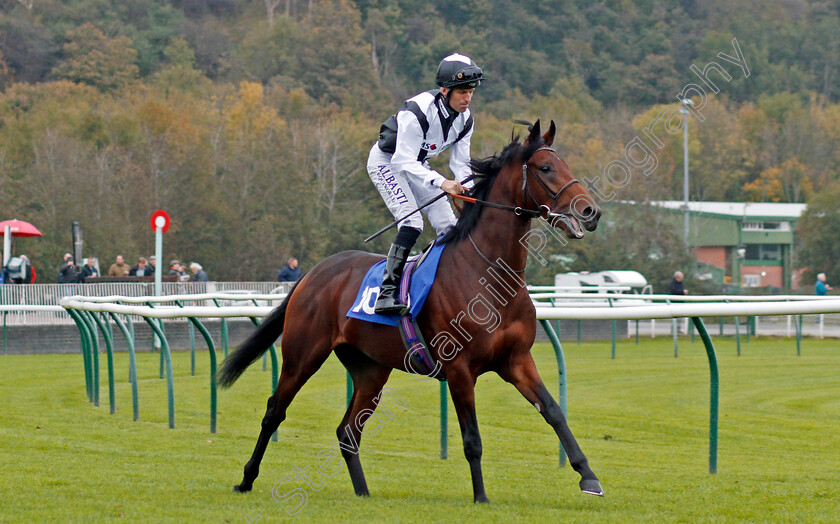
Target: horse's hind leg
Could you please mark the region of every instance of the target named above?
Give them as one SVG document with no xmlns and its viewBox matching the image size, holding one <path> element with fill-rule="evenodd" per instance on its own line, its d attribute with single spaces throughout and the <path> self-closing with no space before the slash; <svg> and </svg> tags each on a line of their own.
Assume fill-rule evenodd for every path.
<svg viewBox="0 0 840 524">
<path fill-rule="evenodd" d="M 508 368 L 498 371 L 501 377 L 515 386 L 526 399 L 535 407 L 556 432 L 568 456 L 573 469 L 581 475 L 580 488 L 584 493 L 603 496 L 604 492 L 599 481 L 590 467 L 587 459 L 577 443 L 568 425 L 565 417 L 560 407 L 547 390 L 538 373 L 532 357 L 529 353 L 511 363 Z"/>
<path fill-rule="evenodd" d="M 233 487 L 235 491 L 246 492 L 251 490 L 254 480 L 258 477 L 260 464 L 271 436 L 277 429 L 286 416 L 286 411 L 296 395 L 309 378 L 317 371 L 330 353 L 330 350 L 308 352 L 309 362 L 304 363 L 298 362 L 292 363 L 285 357 L 290 354 L 301 354 L 301 351 L 284 352 L 283 364 L 277 387 L 274 394 L 268 399 L 266 412 L 261 424 L 261 430 L 254 450 L 251 457 L 244 468 L 243 482 Z"/>
<path fill-rule="evenodd" d="M 383 388 L 392 369 L 377 363 L 354 347 L 344 346 L 335 349 L 335 353 L 348 370 L 353 381 L 354 391 L 346 412 L 337 430 L 337 436 L 342 455 L 346 462 L 355 493 L 359 496 L 370 496 L 359 457 L 359 448 L 362 431 L 382 399 Z"/>
</svg>

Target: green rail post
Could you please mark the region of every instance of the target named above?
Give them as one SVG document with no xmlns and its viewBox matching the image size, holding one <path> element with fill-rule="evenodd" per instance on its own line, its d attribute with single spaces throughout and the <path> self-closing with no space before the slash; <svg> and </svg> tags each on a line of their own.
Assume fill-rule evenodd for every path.
<svg viewBox="0 0 840 524">
<path fill-rule="evenodd" d="M 163 333 L 162 322 L 158 323 L 158 319 L 152 319 L 156 325 L 157 329 L 153 328 L 152 339 L 152 352 L 156 351 L 154 341 L 156 337 L 155 336 L 158 332 Z M 162 379 L 164 378 L 165 357 L 162 349 L 159 356 L 159 378 Z M 153 309 L 156 307 L 152 302 L 146 302 L 147 306 Z M 144 317 L 144 319 L 151 328 L 152 324 L 148 317 Z M 160 344 L 163 344 L 162 340 Z"/>
<path fill-rule="evenodd" d="M 720 336 L 723 336 L 724 334 L 724 318 L 722 317 L 718 317 L 719 319 L 719 332 Z"/>
<path fill-rule="evenodd" d="M 802 328 L 802 315 L 798 315 L 794 317 L 796 328 L 796 338 L 797 356 L 801 355 Z"/>
<path fill-rule="evenodd" d="M 165 360 L 167 384 L 169 425 L 169 429 L 173 429 L 175 424 L 174 411 L 174 382 L 171 355 L 169 345 L 163 331 L 154 318 L 144 317 L 144 319 L 161 341 L 161 353 Z"/>
<path fill-rule="evenodd" d="M 195 337 L 194 326 L 192 322 L 188 322 L 188 326 L 190 345 L 190 350 L 191 372 L 191 376 L 195 376 Z"/>
<path fill-rule="evenodd" d="M 267 353 L 263 353 L 262 360 L 262 370 L 265 371 L 267 370 L 267 363 L 268 357 Z M 252 299 L 251 301 L 254 305 L 255 307 L 259 307 L 259 303 L 256 299 Z M 281 337 L 278 341 L 280 341 L 282 348 L 282 334 Z"/>
<path fill-rule="evenodd" d="M 229 351 L 228 331 L 227 318 L 221 318 L 221 340 L 225 358 L 227 358 Z M 217 307 L 221 307 L 217 299 L 214 298 L 213 301 Z"/>
<path fill-rule="evenodd" d="M 736 345 L 737 356 L 741 356 L 741 342 L 740 335 L 739 318 L 736 316 L 734 316 L 735 329 Z"/>
<path fill-rule="evenodd" d="M 677 318 L 672 318 L 671 321 L 674 354 L 674 358 L 678 358 L 678 331 Z"/>
<path fill-rule="evenodd" d="M 113 352 L 113 346 L 110 331 L 99 315 L 90 311 L 90 315 L 97 324 L 105 342 L 106 347 L 108 376 L 109 398 L 110 414 L 115 414 L 115 394 L 114 375 Z"/>
<path fill-rule="evenodd" d="M 564 416 L 568 419 L 567 402 L 567 391 L 566 368 L 564 355 L 560 341 L 558 337 L 547 320 L 539 320 L 548 337 L 553 347 L 558 367 L 558 403 Z M 559 466 L 564 467 L 566 460 L 566 454 L 561 442 L 559 449 Z"/>
<path fill-rule="evenodd" d="M 206 328 L 197 318 L 191 317 L 186 317 L 189 322 L 191 333 L 194 333 L 193 327 L 199 330 L 203 337 L 207 346 L 210 360 L 210 429 L 211 433 L 216 433 L 217 425 L 217 379 L 216 375 L 217 367 L 217 359 L 215 345 L 209 332 Z M 175 304 L 182 308 L 184 307 L 181 301 L 176 300 Z"/>
<path fill-rule="evenodd" d="M 88 312 L 84 310 L 80 312 L 80 316 L 87 329 L 89 337 L 91 341 L 92 369 L 92 379 L 93 397 L 94 405 L 99 408 L 99 390 L 100 386 L 99 367 L 99 353 L 98 340 L 93 327 L 93 322 L 87 315 Z"/>
<path fill-rule="evenodd" d="M 704 343 L 706 349 L 709 362 L 710 372 L 710 418 L 709 425 L 710 429 L 709 434 L 709 470 L 710 474 L 715 474 L 717 465 L 718 423 L 719 383 L 719 378 L 717 361 L 714 347 L 710 338 L 700 317 L 693 317 L 692 319 Z"/>
<path fill-rule="evenodd" d="M 216 376 L 217 366 L 217 360 L 215 348 L 212 338 L 207 330 L 199 320 L 193 317 L 187 317 L 191 324 L 197 328 L 204 338 L 207 345 L 210 361 L 210 429 L 211 433 L 216 433 L 217 429 L 217 380 Z"/>
<path fill-rule="evenodd" d="M 3 315 L 3 341 L 4 355 L 7 355 L 7 316 L 8 312 L 4 310 Z"/>
<path fill-rule="evenodd" d="M 126 341 L 129 357 L 129 380 L 132 390 L 132 401 L 134 422 L 139 420 L 139 408 L 138 385 L 135 350 L 134 341 L 125 325 L 114 312 L 109 314 L 122 333 Z"/>
<path fill-rule="evenodd" d="M 441 414 L 440 419 L 440 444 L 441 448 L 440 453 L 441 460 L 446 460 L 448 456 L 448 385 L 447 381 L 440 381 L 440 410 Z"/>
<path fill-rule="evenodd" d="M 79 329 L 81 341 L 81 351 L 83 358 L 85 377 L 86 392 L 89 398 L 89 402 L 93 402 L 92 373 L 90 350 L 90 343 L 86 327 L 79 312 L 74 309 L 65 309 L 74 321 Z"/>
</svg>

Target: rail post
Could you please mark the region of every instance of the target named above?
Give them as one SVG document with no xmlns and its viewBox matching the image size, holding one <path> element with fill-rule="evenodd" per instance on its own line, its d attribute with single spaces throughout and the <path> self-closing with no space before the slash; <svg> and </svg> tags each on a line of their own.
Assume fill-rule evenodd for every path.
<svg viewBox="0 0 840 524">
<path fill-rule="evenodd" d="M 700 335 L 704 343 L 709 362 L 710 374 L 710 403 L 709 434 L 709 474 L 716 474 L 717 462 L 718 426 L 719 383 L 718 367 L 715 350 L 712 342 L 700 317 L 692 317 L 692 320 Z"/>
<path fill-rule="evenodd" d="M 165 363 L 167 383 L 168 405 L 169 428 L 173 429 L 175 424 L 174 405 L 174 382 L 171 355 L 169 345 L 163 331 L 154 318 L 144 317 L 144 319 L 161 341 L 161 355 Z"/>
<path fill-rule="evenodd" d="M 190 345 L 190 352 L 191 372 L 191 376 L 195 376 L 195 330 L 194 326 L 192 322 L 188 322 L 188 326 Z"/>
<path fill-rule="evenodd" d="M 111 333 L 107 326 L 97 314 L 93 312 L 89 312 L 89 314 L 99 327 L 106 345 L 108 378 L 110 415 L 115 413 L 115 394 L 114 375 L 113 352 L 113 347 Z"/>
<path fill-rule="evenodd" d="M 99 408 L 99 389 L 100 385 L 99 368 L 99 355 L 98 340 L 95 332 L 93 328 L 93 323 L 86 314 L 86 311 L 80 312 L 80 317 L 87 330 L 89 339 L 91 340 L 90 349 L 92 357 L 92 379 L 91 383 L 92 385 L 93 401 L 95 406 Z"/>
<path fill-rule="evenodd" d="M 66 309 L 68 313 L 74 321 L 79 329 L 81 342 L 81 351 L 83 358 L 85 377 L 86 392 L 90 403 L 93 402 L 92 373 L 90 350 L 90 343 L 86 327 L 79 312 L 74 309 Z"/>
<path fill-rule="evenodd" d="M 133 417 L 134 421 L 139 420 L 139 410 L 138 383 L 135 350 L 134 342 L 133 338 L 123 322 L 119 319 L 115 313 L 110 313 L 110 315 L 122 333 L 126 341 L 129 357 L 129 380 L 132 390 L 132 397 Z"/>
<path fill-rule="evenodd" d="M 553 347 L 558 367 L 558 403 L 564 416 L 568 419 L 567 402 L 567 391 L 566 368 L 564 355 L 560 341 L 548 320 L 540 319 L 540 322 L 548 337 Z M 559 466 L 564 467 L 566 460 L 566 454 L 561 442 L 559 449 Z"/>
</svg>

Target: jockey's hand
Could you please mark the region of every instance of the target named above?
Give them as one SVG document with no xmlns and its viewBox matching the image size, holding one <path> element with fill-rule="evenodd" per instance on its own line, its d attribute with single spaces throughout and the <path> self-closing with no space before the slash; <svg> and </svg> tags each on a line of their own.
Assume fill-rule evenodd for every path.
<svg viewBox="0 0 840 524">
<path fill-rule="evenodd" d="M 464 188 L 458 181 L 454 180 L 448 180 L 448 179 L 442 183 L 440 187 L 443 191 L 449 194 L 461 194 L 465 192 Z"/>
</svg>

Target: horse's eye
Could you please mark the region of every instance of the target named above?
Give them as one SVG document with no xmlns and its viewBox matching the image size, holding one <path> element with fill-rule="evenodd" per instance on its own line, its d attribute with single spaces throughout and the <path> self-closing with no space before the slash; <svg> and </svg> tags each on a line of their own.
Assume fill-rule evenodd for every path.
<svg viewBox="0 0 840 524">
<path fill-rule="evenodd" d="M 541 172 L 546 173 L 550 172 L 551 168 L 548 164 L 545 164 L 541 166 L 540 165 L 539 169 Z"/>
</svg>

